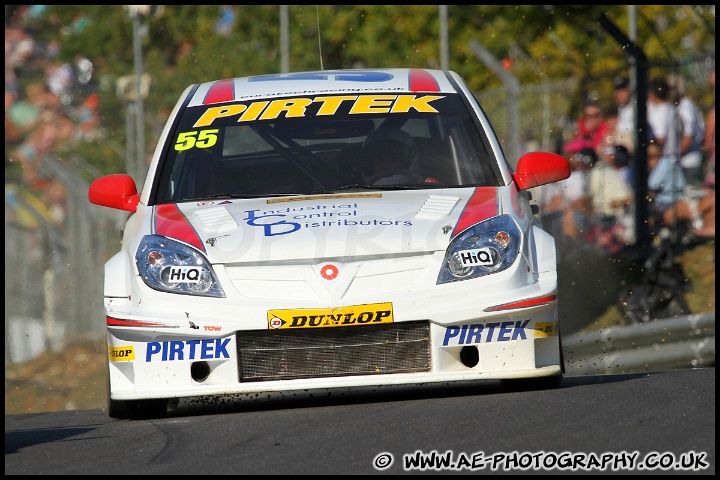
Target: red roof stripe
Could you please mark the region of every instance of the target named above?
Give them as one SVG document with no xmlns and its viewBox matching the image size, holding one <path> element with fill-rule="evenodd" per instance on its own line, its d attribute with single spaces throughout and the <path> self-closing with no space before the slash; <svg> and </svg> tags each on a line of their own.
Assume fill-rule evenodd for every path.
<svg viewBox="0 0 720 480">
<path fill-rule="evenodd" d="M 482 221 L 497 215 L 499 211 L 497 192 L 496 187 L 478 187 L 464 208 L 452 234 L 454 236 L 469 227 Z"/>
<path fill-rule="evenodd" d="M 439 87 L 434 77 L 426 71 L 421 69 L 412 69 L 410 72 L 410 86 L 409 84 L 410 91 L 417 92 L 423 91 L 424 92 L 439 92 Z"/>
<path fill-rule="evenodd" d="M 163 204 L 155 206 L 155 232 L 160 235 L 164 235 L 169 237 L 174 238 L 195 246 L 205 253 L 204 246 L 198 235 L 183 213 L 181 212 L 176 204 Z"/>
<path fill-rule="evenodd" d="M 233 79 L 228 79 L 215 82 L 210 88 L 203 103 L 206 105 L 210 104 L 226 102 L 230 101 L 234 99 Z"/>
</svg>

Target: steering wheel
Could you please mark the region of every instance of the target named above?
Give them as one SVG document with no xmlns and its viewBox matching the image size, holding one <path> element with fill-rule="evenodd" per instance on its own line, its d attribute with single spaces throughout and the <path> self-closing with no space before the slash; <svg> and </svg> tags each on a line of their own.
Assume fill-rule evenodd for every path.
<svg viewBox="0 0 720 480">
<path fill-rule="evenodd" d="M 366 180 L 367 183 L 371 185 L 401 185 L 418 184 L 425 183 L 423 179 L 413 172 L 405 169 L 392 169 L 380 172 L 373 175 Z"/>
</svg>

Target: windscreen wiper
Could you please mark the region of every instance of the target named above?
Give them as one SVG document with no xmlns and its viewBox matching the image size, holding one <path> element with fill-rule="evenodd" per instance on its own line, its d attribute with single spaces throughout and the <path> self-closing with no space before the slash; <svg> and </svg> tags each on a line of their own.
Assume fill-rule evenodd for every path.
<svg viewBox="0 0 720 480">
<path fill-rule="evenodd" d="M 203 201 L 211 199 L 251 199 L 255 198 L 278 197 L 304 195 L 303 193 L 291 192 L 285 193 L 276 193 L 254 194 L 241 194 L 219 193 L 200 196 L 199 197 L 185 198 L 178 200 L 173 200 L 176 202 L 180 202 Z"/>
</svg>

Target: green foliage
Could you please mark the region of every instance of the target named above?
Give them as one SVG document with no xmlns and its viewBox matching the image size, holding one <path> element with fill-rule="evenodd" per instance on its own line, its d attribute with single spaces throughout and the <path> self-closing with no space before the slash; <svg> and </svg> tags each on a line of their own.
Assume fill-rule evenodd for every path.
<svg viewBox="0 0 720 480">
<path fill-rule="evenodd" d="M 596 81 L 629 71 L 630 58 L 597 21 L 604 14 L 622 31 L 629 31 L 629 7 L 624 5 L 595 6 L 471 5 L 447 5 L 448 21 L 449 67 L 465 78 L 476 93 L 502 85 L 500 79 L 475 56 L 469 42 L 477 41 L 499 59 L 512 59 L 512 71 L 523 85 L 572 78 L 581 79 L 581 88 L 574 108 L 578 108 L 582 97 L 591 91 L 601 98 L 611 98 L 611 84 Z M 149 144 L 159 137 L 165 120 L 182 91 L 190 84 L 214 79 L 279 72 L 281 67 L 280 10 L 279 5 L 235 5 L 235 27 L 227 34 L 216 33 L 214 27 L 221 15 L 221 5 L 166 5 L 160 18 L 142 18 L 142 51 L 144 71 L 153 77 L 150 93 L 145 101 L 146 137 Z M 290 5 L 289 59 L 290 71 L 366 67 L 441 67 L 439 5 Z M 116 143 L 125 146 L 126 107 L 115 93 L 118 78 L 135 74 L 133 23 L 124 5 L 52 5 L 33 27 L 38 39 L 45 43 L 60 42 L 59 59 L 72 63 L 79 55 L 92 59 L 100 84 L 102 125 Z M 689 70 L 700 55 L 714 61 L 714 7 L 698 5 L 637 5 L 637 41 L 654 67 L 653 74 L 662 75 L 679 70 L 688 75 L 698 74 Z M 98 142 L 98 151 L 82 153 L 101 169 L 117 168 L 114 162 L 107 162 Z M 696 91 L 700 106 L 708 107 L 714 100 L 711 91 Z"/>
</svg>

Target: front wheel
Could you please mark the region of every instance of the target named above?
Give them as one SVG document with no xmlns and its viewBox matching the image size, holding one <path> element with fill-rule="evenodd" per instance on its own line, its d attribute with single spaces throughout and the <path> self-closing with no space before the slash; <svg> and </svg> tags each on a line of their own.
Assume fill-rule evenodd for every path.
<svg viewBox="0 0 720 480">
<path fill-rule="evenodd" d="M 111 418 L 120 419 L 144 419 L 159 418 L 164 417 L 167 411 L 168 399 L 153 399 L 139 400 L 121 401 L 108 399 L 108 414 Z"/>
</svg>

